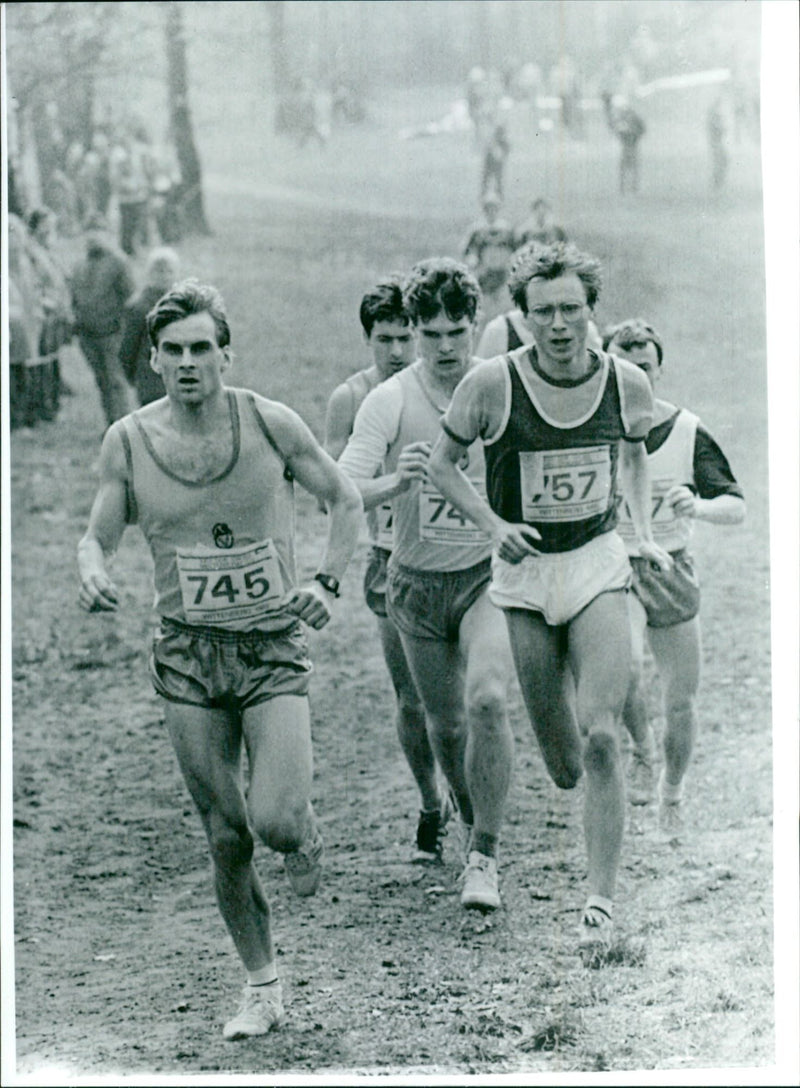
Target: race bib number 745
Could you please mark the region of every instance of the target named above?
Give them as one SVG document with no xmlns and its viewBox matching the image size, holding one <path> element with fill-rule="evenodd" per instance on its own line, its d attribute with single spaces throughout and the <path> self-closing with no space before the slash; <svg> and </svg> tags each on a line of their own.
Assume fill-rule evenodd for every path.
<svg viewBox="0 0 800 1088">
<path fill-rule="evenodd" d="M 205 548 L 181 549 L 177 551 L 177 565 L 183 605 L 187 623 L 212 625 L 221 627 L 238 625 L 240 621 L 257 619 L 275 610 L 285 595 L 280 569 L 272 540 L 224 550 L 212 550 Z"/>
<path fill-rule="evenodd" d="M 611 477 L 610 448 L 606 445 L 600 445 L 552 451 L 521 452 L 519 456 L 522 515 L 524 521 L 539 522 L 576 521 L 603 514 L 606 510 L 610 501 Z"/>
</svg>

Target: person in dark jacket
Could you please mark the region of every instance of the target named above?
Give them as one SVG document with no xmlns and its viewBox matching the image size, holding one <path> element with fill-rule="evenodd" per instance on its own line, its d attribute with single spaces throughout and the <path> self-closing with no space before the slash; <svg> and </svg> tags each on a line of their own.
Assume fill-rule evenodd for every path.
<svg viewBox="0 0 800 1088">
<path fill-rule="evenodd" d="M 126 383 L 119 357 L 124 307 L 135 287 L 127 259 L 113 245 L 104 220 L 96 215 L 88 222 L 85 239 L 86 254 L 73 271 L 70 284 L 76 331 L 81 349 L 95 375 L 107 424 L 125 415 L 129 409 Z"/>
<path fill-rule="evenodd" d="M 150 251 L 145 273 L 146 281 L 140 292 L 134 296 L 126 306 L 119 357 L 126 379 L 135 388 L 140 406 L 144 405 L 165 395 L 164 383 L 160 375 L 153 370 L 150 364 L 151 344 L 147 328 L 147 315 L 157 302 L 179 278 L 179 259 L 177 253 L 169 247 L 158 247 Z"/>
</svg>

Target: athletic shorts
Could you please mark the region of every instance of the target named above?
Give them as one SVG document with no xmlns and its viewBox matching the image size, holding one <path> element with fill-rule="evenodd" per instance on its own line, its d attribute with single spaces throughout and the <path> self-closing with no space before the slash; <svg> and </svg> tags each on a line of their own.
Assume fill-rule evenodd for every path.
<svg viewBox="0 0 800 1088">
<path fill-rule="evenodd" d="M 648 626 L 656 628 L 670 627 L 693 619 L 699 613 L 700 599 L 700 588 L 695 572 L 693 559 L 684 548 L 672 553 L 673 569 L 666 573 L 651 565 L 650 561 L 637 557 L 631 557 L 633 575 L 632 588 L 645 610 Z"/>
<path fill-rule="evenodd" d="M 391 553 L 389 550 L 373 545 L 368 554 L 363 583 L 364 593 L 366 602 L 371 611 L 377 616 L 383 618 L 387 617 L 386 601 L 387 566 L 389 557 Z"/>
<path fill-rule="evenodd" d="M 156 692 L 172 702 L 210 708 L 234 706 L 242 710 L 281 695 L 307 695 L 312 666 L 307 653 L 307 639 L 300 620 L 280 632 L 268 633 L 257 631 L 241 632 L 187 625 L 163 618 L 155 634 L 150 659 L 150 673 Z"/>
<path fill-rule="evenodd" d="M 492 560 L 492 578 L 489 594 L 492 603 L 503 609 L 522 608 L 540 612 L 548 624 L 554 626 L 568 623 L 599 595 L 605 592 L 627 589 L 630 584 L 631 570 L 625 545 L 617 533 L 610 531 L 597 536 L 578 548 L 563 552 L 527 556 L 518 564 L 507 563 L 494 554 Z"/>
<path fill-rule="evenodd" d="M 474 566 L 463 570 L 445 572 L 418 570 L 397 565 L 390 565 L 388 571 L 386 600 L 388 616 L 401 632 L 414 637 L 444 641 L 457 641 L 461 622 L 469 609 L 477 600 L 488 586 L 491 575 L 489 558 Z"/>
</svg>

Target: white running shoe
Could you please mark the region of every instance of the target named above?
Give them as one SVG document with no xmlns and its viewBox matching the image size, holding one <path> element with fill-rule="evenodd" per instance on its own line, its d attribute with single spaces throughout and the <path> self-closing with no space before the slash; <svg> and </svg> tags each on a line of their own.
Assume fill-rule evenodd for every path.
<svg viewBox="0 0 800 1088">
<path fill-rule="evenodd" d="M 473 850 L 469 854 L 467 866 L 464 872 L 464 885 L 461 896 L 461 905 L 468 909 L 477 909 L 484 912 L 499 909 L 501 904 L 498 888 L 497 864 L 495 859 Z"/>
<path fill-rule="evenodd" d="M 235 1017 L 226 1023 L 223 1030 L 224 1039 L 231 1041 L 267 1034 L 271 1030 L 280 1026 L 284 1013 L 280 981 L 263 986 L 255 986 L 245 985 L 241 1004 Z"/>
<path fill-rule="evenodd" d="M 313 896 L 316 892 L 320 883 L 322 872 L 322 859 L 324 852 L 324 845 L 319 829 L 315 826 L 311 836 L 301 847 L 284 855 L 284 865 L 289 882 L 295 894 L 301 897 Z"/>
</svg>

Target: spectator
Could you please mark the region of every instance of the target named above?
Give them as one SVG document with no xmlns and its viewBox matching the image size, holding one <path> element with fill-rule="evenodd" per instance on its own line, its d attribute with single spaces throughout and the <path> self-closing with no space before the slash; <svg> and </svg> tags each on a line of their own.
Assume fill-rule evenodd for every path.
<svg viewBox="0 0 800 1088">
<path fill-rule="evenodd" d="M 36 208 L 28 217 L 27 253 L 30 259 L 41 320 L 37 344 L 40 372 L 40 394 L 39 415 L 45 419 L 54 419 L 58 411 L 61 393 L 68 390 L 61 379 L 60 364 L 60 348 L 72 339 L 72 312 L 67 273 L 55 249 L 55 216 L 48 208 Z"/>
<path fill-rule="evenodd" d="M 86 254 L 74 269 L 71 279 L 72 304 L 75 317 L 75 327 L 81 348 L 94 374 L 100 392 L 106 423 L 111 423 L 128 412 L 128 401 L 125 379 L 119 359 L 122 321 L 125 303 L 135 288 L 127 260 L 113 245 L 104 219 L 95 217 L 88 222 L 85 238 Z"/>
<path fill-rule="evenodd" d="M 502 201 L 504 193 L 504 175 L 506 164 L 510 151 L 510 144 L 504 123 L 497 123 L 494 127 L 484 153 L 481 182 L 481 197 L 482 201 L 493 190 Z"/>
<path fill-rule="evenodd" d="M 144 405 L 165 395 L 164 383 L 159 373 L 151 368 L 151 343 L 147 327 L 147 315 L 159 300 L 179 278 L 179 259 L 175 251 L 167 247 L 157 247 L 149 253 L 145 273 L 145 286 L 126 305 L 119 357 L 126 379 L 135 387 L 140 406 Z"/>
<path fill-rule="evenodd" d="M 621 194 L 638 191 L 640 173 L 639 144 L 646 130 L 645 121 L 630 105 L 610 106 L 608 117 L 611 129 L 620 142 L 619 179 L 619 190 Z"/>
<path fill-rule="evenodd" d="M 717 96 L 712 102 L 707 112 L 706 121 L 706 127 L 708 143 L 711 160 L 711 185 L 714 192 L 719 192 L 724 186 L 727 176 L 729 161 L 729 127 L 724 112 L 721 98 Z"/>
</svg>

